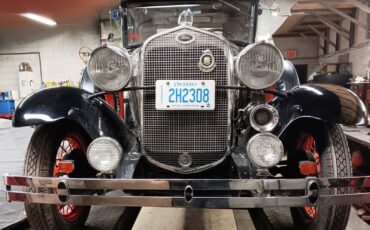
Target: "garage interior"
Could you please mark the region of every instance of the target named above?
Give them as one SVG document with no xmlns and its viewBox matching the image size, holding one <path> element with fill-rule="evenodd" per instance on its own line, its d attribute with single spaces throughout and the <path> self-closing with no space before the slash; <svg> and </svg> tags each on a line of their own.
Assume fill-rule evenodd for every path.
<svg viewBox="0 0 370 230">
<path fill-rule="evenodd" d="M 78 87 L 92 51 L 103 44 L 111 44 L 122 46 L 121 22 L 115 15 L 119 4 L 118 0 L 99 0 L 57 1 L 50 3 L 40 0 L 28 1 L 22 0 L 0 1 L 0 161 L 0 174 L 23 174 L 23 162 L 28 143 L 34 130 L 34 127 L 12 128 L 11 121 L 14 111 L 24 98 L 38 90 L 57 86 Z M 261 13 L 257 22 L 256 40 L 274 43 L 281 51 L 285 59 L 291 61 L 296 69 L 301 84 L 309 84 L 313 83 L 324 84 L 328 83 L 342 86 L 351 90 L 360 97 L 370 112 L 370 0 L 260 0 Z M 122 207 L 93 207 L 86 224 L 86 229 L 126 229 L 129 225 L 136 229 L 256 229 L 247 211 L 242 210 L 142 208 L 135 221 L 122 215 Z M 370 127 L 341 126 L 348 140 L 352 157 L 352 165 L 355 175 L 370 175 Z M 22 203 L 8 203 L 5 198 L 5 186 L 0 182 L 0 229 L 25 229 L 29 228 Z M 370 205 L 352 206 L 348 229 L 370 229 Z M 35 21 L 30 13 L 52 19 L 49 25 Z M 282 226 L 274 226 L 278 229 L 292 229 L 292 221 L 288 217 Z M 271 215 L 278 215 L 284 213 L 279 210 L 271 210 Z"/>
</svg>

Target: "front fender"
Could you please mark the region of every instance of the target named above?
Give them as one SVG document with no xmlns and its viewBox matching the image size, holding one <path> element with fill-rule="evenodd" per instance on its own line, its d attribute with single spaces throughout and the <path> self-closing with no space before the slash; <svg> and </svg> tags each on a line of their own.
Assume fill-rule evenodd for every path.
<svg viewBox="0 0 370 230">
<path fill-rule="evenodd" d="M 82 127 L 90 136 L 93 139 L 104 136 L 111 137 L 120 142 L 125 149 L 129 149 L 135 140 L 134 136 L 114 110 L 102 100 L 97 98 L 93 99 L 87 98 L 92 94 L 86 91 L 77 88 L 65 87 L 52 88 L 44 89 L 34 93 L 22 101 L 17 108 L 13 116 L 13 126 L 16 127 L 38 125 L 56 122 L 65 119 L 74 121 Z"/>
<path fill-rule="evenodd" d="M 293 89 L 287 92 L 288 98 L 279 98 L 271 103 L 278 109 L 280 116 L 279 127 L 273 132 L 278 135 L 279 135 L 295 120 L 302 118 L 310 118 L 327 122 L 344 124 L 349 125 L 365 125 L 367 118 L 367 113 L 365 105 L 358 96 L 351 91 L 341 86 L 325 84 L 308 84 L 293 88 Z"/>
</svg>

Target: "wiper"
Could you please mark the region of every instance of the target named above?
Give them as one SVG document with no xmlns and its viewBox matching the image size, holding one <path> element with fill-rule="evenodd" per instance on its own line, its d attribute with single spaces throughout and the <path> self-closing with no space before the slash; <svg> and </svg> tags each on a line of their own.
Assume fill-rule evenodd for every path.
<svg viewBox="0 0 370 230">
<path fill-rule="evenodd" d="M 216 0 L 224 4 L 237 11 L 241 13 L 250 17 L 251 17 L 251 15 L 241 9 L 233 4 L 225 0 Z"/>
</svg>

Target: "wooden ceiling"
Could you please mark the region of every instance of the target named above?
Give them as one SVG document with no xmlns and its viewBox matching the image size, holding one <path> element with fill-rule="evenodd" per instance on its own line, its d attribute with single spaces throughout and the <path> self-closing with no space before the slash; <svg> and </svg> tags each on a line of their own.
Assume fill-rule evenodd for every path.
<svg viewBox="0 0 370 230">
<path fill-rule="evenodd" d="M 356 19 L 356 9 L 358 8 L 370 14 L 369 0 L 297 0 L 296 4 L 291 9 L 291 14 L 278 30 L 274 33 L 273 37 L 294 36 L 300 36 L 304 37 L 309 36 L 319 36 L 324 38 L 324 32 L 329 29 L 333 30 L 338 34 L 346 39 L 350 39 L 350 32 L 341 26 L 341 22 L 345 19 L 349 20 L 353 23 L 364 28 L 367 28 L 367 22 L 363 22 Z"/>
</svg>

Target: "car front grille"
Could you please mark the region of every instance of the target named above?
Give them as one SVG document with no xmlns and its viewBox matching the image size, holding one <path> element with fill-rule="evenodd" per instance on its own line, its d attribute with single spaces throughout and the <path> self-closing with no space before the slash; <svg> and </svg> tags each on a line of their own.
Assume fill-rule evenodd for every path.
<svg viewBox="0 0 370 230">
<path fill-rule="evenodd" d="M 143 90 L 142 95 L 142 135 L 141 133 L 143 151 L 151 161 L 167 168 L 178 171 L 189 172 L 210 167 L 216 162 L 220 162 L 228 151 L 230 136 L 230 108 L 228 102 L 229 94 L 228 90 L 216 89 L 216 103 L 214 111 L 159 111 L 155 109 L 155 90 Z M 228 68 L 228 54 L 229 50 L 225 41 L 217 36 L 189 27 L 185 27 L 162 34 L 151 39 L 145 46 L 143 50 L 143 77 L 142 81 L 145 86 L 154 86 L 157 80 L 215 80 L 217 85 L 229 85 Z M 210 50 L 215 58 L 216 68 L 212 71 L 207 73 L 200 70 L 198 64 L 200 57 L 205 50 Z M 195 41 L 189 44 L 183 44 L 176 41 L 176 36 L 181 33 L 189 33 L 195 37 Z M 179 156 L 184 153 L 190 154 L 193 163 L 187 168 L 182 168 L 179 164 Z"/>
</svg>

